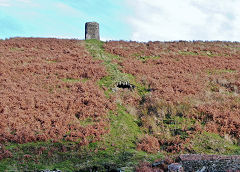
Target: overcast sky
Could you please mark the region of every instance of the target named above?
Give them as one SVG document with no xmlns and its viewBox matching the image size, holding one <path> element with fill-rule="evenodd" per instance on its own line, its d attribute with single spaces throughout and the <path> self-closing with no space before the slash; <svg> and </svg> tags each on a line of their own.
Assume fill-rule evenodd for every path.
<svg viewBox="0 0 240 172">
<path fill-rule="evenodd" d="M 48 37 L 84 39 L 84 23 L 90 21 L 95 21 L 100 23 L 100 35 L 102 40 L 120 40 L 153 41 L 157 40 L 161 41 L 182 40 L 215 40 L 240 41 L 240 0 L 0 0 L 0 39 L 19 36 L 22 37 Z"/>
</svg>

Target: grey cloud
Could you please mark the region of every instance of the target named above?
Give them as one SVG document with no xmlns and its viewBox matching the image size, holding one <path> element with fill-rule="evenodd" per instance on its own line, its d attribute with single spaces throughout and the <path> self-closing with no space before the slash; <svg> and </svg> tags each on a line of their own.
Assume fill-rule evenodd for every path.
<svg viewBox="0 0 240 172">
<path fill-rule="evenodd" d="M 134 14 L 127 19 L 128 23 L 131 27 L 133 31 L 131 40 L 145 41 L 152 40 L 221 40 L 240 41 L 240 34 L 239 30 L 240 26 L 240 12 L 237 7 L 240 3 L 239 1 L 231 0 L 185 0 L 181 1 L 177 0 L 162 1 L 150 0 L 134 0 L 134 4 L 132 0 L 126 0 L 131 8 L 134 10 Z"/>
</svg>

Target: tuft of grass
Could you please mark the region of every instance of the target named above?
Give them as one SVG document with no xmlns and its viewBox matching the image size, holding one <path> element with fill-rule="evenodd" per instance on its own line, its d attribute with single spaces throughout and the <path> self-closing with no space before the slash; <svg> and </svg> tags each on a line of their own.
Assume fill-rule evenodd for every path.
<svg viewBox="0 0 240 172">
<path fill-rule="evenodd" d="M 62 78 L 64 79 L 60 79 L 64 82 L 74 83 L 79 82 L 84 82 L 88 81 L 88 78 L 79 79 L 69 78 Z"/>
<path fill-rule="evenodd" d="M 113 60 L 114 59 L 118 59 L 119 61 L 120 57 L 119 56 L 108 53 L 105 52 L 103 47 L 104 43 L 105 42 L 94 39 L 89 39 L 91 40 L 86 40 L 85 43 L 86 47 L 93 57 L 104 61 L 104 62 Z"/>
<path fill-rule="evenodd" d="M 24 51 L 24 48 L 13 47 L 9 49 L 11 50 L 9 51 Z"/>
<path fill-rule="evenodd" d="M 111 125 L 109 138 L 108 136 L 105 140 L 105 141 L 111 144 L 113 144 L 117 147 L 121 149 L 126 149 L 135 148 L 136 146 L 136 144 L 135 143 L 138 137 L 141 133 L 141 131 L 138 125 L 137 126 L 138 121 L 139 120 L 132 115 L 127 113 L 126 110 L 127 112 L 126 108 L 119 104 L 118 103 L 117 111 L 117 115 L 112 113 L 113 114 L 110 114 L 109 118 Z"/>
<path fill-rule="evenodd" d="M 178 53 L 182 55 L 189 55 L 196 56 L 201 55 L 210 57 L 219 56 L 219 55 L 214 53 L 210 51 L 200 51 L 199 53 L 194 51 L 195 52 L 189 51 L 179 51 Z"/>
<path fill-rule="evenodd" d="M 182 55 L 191 55 L 195 56 L 200 55 L 196 52 L 186 51 L 179 51 L 178 53 Z"/>
<path fill-rule="evenodd" d="M 240 147 L 237 145 L 228 141 L 222 137 L 217 134 L 208 132 L 204 132 L 201 134 L 197 135 L 193 141 L 192 142 L 193 150 L 195 153 L 214 154 L 220 154 L 231 155 L 233 154 L 240 155 Z"/>
<path fill-rule="evenodd" d="M 86 126 L 95 124 L 94 123 L 94 122 L 92 118 L 87 118 L 83 120 L 79 120 L 80 125 L 85 127 Z"/>
<path fill-rule="evenodd" d="M 209 75 L 214 75 L 228 73 L 235 73 L 236 71 L 237 70 L 225 69 L 210 69 L 206 71 Z"/>
<path fill-rule="evenodd" d="M 0 171 L 37 171 L 49 169 L 59 169 L 63 171 L 76 171 L 77 167 L 81 162 L 81 155 L 78 150 L 76 143 L 72 142 L 60 142 L 56 143 L 48 141 L 46 142 L 34 142 L 22 144 L 9 143 L 6 147 L 8 150 L 12 152 L 12 158 L 5 159 L 0 162 Z M 63 152 L 62 150 L 63 146 L 67 150 Z"/>
<path fill-rule="evenodd" d="M 46 60 L 46 62 L 50 64 L 53 63 L 57 63 L 57 61 L 55 60 Z"/>
</svg>

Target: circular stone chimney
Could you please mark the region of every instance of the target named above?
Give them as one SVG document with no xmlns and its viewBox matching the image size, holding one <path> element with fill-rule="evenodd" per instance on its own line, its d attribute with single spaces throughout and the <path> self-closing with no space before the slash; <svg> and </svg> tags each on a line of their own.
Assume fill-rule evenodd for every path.
<svg viewBox="0 0 240 172">
<path fill-rule="evenodd" d="M 99 24 L 96 22 L 89 22 L 85 23 L 85 40 L 92 39 L 100 40 L 99 31 Z"/>
</svg>

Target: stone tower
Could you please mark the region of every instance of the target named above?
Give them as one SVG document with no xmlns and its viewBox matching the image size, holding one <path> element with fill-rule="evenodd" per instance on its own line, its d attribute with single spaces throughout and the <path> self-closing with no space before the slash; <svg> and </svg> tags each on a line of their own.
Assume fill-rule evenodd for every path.
<svg viewBox="0 0 240 172">
<path fill-rule="evenodd" d="M 85 24 L 85 40 L 90 39 L 95 39 L 100 40 L 99 31 L 99 24 L 96 22 L 88 22 L 86 23 Z"/>
</svg>

